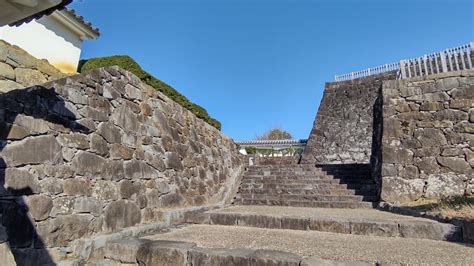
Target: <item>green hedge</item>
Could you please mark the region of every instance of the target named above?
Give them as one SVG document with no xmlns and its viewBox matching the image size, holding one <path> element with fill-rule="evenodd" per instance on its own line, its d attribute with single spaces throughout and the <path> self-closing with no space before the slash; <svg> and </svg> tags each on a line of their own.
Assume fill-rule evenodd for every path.
<svg viewBox="0 0 474 266">
<path fill-rule="evenodd" d="M 93 58 L 85 60 L 81 60 L 77 72 L 84 73 L 97 68 L 113 66 L 117 66 L 133 73 L 141 79 L 141 80 L 167 96 L 171 99 L 190 111 L 198 117 L 202 119 L 209 124 L 220 130 L 221 130 L 221 123 L 217 120 L 209 116 L 206 110 L 200 106 L 191 102 L 183 95 L 170 86 L 158 79 L 157 79 L 142 69 L 138 63 L 128 56 L 111 56 L 109 57 Z"/>
</svg>

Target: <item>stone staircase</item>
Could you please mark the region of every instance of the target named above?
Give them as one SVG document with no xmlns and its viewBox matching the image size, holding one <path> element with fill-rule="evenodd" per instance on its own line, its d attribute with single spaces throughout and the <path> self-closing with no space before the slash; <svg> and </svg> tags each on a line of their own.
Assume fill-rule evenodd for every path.
<svg viewBox="0 0 474 266">
<path fill-rule="evenodd" d="M 234 202 L 237 205 L 260 205 L 306 207 L 325 208 L 371 208 L 375 206 L 378 200 L 376 186 L 370 175 L 370 168 L 366 165 L 329 165 L 319 166 L 301 164 L 297 165 L 276 165 L 250 166 L 243 178 Z"/>
<path fill-rule="evenodd" d="M 436 264 L 467 265 L 474 261 L 473 245 L 449 242 L 463 242 L 462 227 L 422 218 L 396 214 L 373 208 L 377 200 L 376 186 L 370 178 L 369 168 L 363 165 L 327 166 L 295 165 L 266 166 L 253 166 L 245 173 L 233 206 L 219 207 L 205 211 L 191 211 L 183 215 L 183 223 L 159 232 L 138 237 L 113 240 L 108 242 L 89 260 L 77 260 L 64 261 L 58 265 L 130 265 L 284 265 L 305 266 L 328 265 L 377 265 L 384 264 L 403 265 Z"/>
</svg>

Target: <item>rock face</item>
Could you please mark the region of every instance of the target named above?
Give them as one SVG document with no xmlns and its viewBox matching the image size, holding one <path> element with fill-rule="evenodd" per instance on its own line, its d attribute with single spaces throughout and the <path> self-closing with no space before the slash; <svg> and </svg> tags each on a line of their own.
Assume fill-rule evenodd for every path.
<svg viewBox="0 0 474 266">
<path fill-rule="evenodd" d="M 339 163 L 369 163 L 372 149 L 372 136 L 374 120 L 374 110 L 377 110 L 378 98 L 383 81 L 388 80 L 395 79 L 397 73 L 393 72 L 388 72 L 381 74 L 371 76 L 350 81 L 327 83 L 325 87 L 323 98 L 320 104 L 313 128 L 308 139 L 308 142 L 302 157 L 302 163 L 309 163 L 328 164 Z"/>
<path fill-rule="evenodd" d="M 0 218 L 7 210 L 9 218 L 3 220 L 8 232 L 17 239 L 10 244 L 22 248 L 36 246 L 57 247 L 67 245 L 70 241 L 97 234 L 114 232 L 132 226 L 160 221 L 149 217 L 151 213 L 160 213 L 164 207 L 170 209 L 218 203 L 228 198 L 245 162 L 233 141 L 162 94 L 144 84 L 134 75 L 118 68 L 97 69 L 87 74 L 71 76 L 38 86 L 0 93 L 0 198 L 7 201 L 0 201 Z M 35 234 L 42 240 L 37 245 Z M 9 69 L 8 77 L 13 76 Z M 29 71 L 30 76 L 37 72 Z"/>
<path fill-rule="evenodd" d="M 384 129 L 382 139 L 382 183 L 381 200 L 395 202 L 414 200 L 424 197 L 433 199 L 455 195 L 474 195 L 470 188 L 474 175 L 472 160 L 472 154 L 474 150 L 474 123 L 468 116 L 473 112 L 474 104 L 474 71 L 462 71 L 428 76 L 423 79 L 419 78 L 397 81 L 384 81 L 383 86 L 383 111 Z"/>
</svg>

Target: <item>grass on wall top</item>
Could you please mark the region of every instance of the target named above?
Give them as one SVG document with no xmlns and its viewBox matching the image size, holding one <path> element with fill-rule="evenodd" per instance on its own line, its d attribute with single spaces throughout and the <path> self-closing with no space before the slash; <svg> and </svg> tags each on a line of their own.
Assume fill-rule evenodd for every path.
<svg viewBox="0 0 474 266">
<path fill-rule="evenodd" d="M 144 82 L 159 91 L 197 116 L 197 117 L 202 119 L 209 124 L 218 129 L 221 130 L 221 123 L 217 120 L 211 117 L 203 107 L 191 102 L 183 95 L 167 84 L 151 75 L 142 69 L 138 63 L 128 56 L 110 56 L 108 57 L 92 58 L 80 61 L 78 69 L 78 72 L 83 73 L 87 72 L 93 69 L 113 66 L 117 66 L 131 72 L 141 79 Z"/>
</svg>

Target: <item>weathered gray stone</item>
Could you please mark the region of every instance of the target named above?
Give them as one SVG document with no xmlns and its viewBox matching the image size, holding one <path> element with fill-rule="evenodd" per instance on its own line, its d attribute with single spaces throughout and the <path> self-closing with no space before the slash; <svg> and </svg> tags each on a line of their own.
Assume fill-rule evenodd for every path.
<svg viewBox="0 0 474 266">
<path fill-rule="evenodd" d="M 90 233 L 89 226 L 94 216 L 87 214 L 79 214 L 75 215 L 58 216 L 58 217 L 37 223 L 37 232 L 44 242 L 46 246 L 50 247 L 59 246 L 66 246 L 71 241 L 86 236 Z"/>
<path fill-rule="evenodd" d="M 142 183 L 138 182 L 133 182 L 129 180 L 123 180 L 119 183 L 118 187 L 119 186 L 120 195 L 122 199 L 132 199 L 145 192 L 146 188 L 145 187 Z"/>
<path fill-rule="evenodd" d="M 2 264 L 6 266 L 12 266 L 17 265 L 17 264 L 9 246 L 7 243 L 1 243 L 0 246 L 0 258 L 2 258 Z"/>
<path fill-rule="evenodd" d="M 175 266 L 187 266 L 187 252 L 191 249 L 196 246 L 196 244 L 190 243 L 170 241 L 163 241 L 154 241 L 141 245 L 137 253 L 137 260 L 140 265 L 152 265 Z"/>
<path fill-rule="evenodd" d="M 424 128 L 426 129 L 416 129 L 414 133 L 415 138 L 425 147 L 438 146 L 446 145 L 447 141 L 442 131 L 438 129 L 428 128 Z"/>
<path fill-rule="evenodd" d="M 129 160 L 131 161 L 126 161 L 124 164 L 125 173 L 125 177 L 129 179 L 150 179 L 158 177 L 159 175 L 156 170 L 147 164 L 141 161 L 135 160 Z"/>
<path fill-rule="evenodd" d="M 417 166 L 412 165 L 408 165 L 399 171 L 399 176 L 407 179 L 415 179 L 419 178 L 419 171 Z"/>
<path fill-rule="evenodd" d="M 428 176 L 426 189 L 425 193 L 425 197 L 428 198 L 436 199 L 447 196 L 458 195 L 464 195 L 464 184 L 463 177 L 457 174 L 449 173 L 440 173 L 438 174 L 433 174 Z"/>
<path fill-rule="evenodd" d="M 92 153 L 83 151 L 79 151 L 75 156 L 73 160 L 72 165 L 76 173 L 81 174 L 87 174 L 93 176 L 103 174 L 103 170 L 106 166 L 106 160 L 102 157 Z"/>
<path fill-rule="evenodd" d="M 67 134 L 62 134 L 56 138 L 61 145 L 66 146 L 71 148 L 75 148 L 79 149 L 84 150 L 89 148 L 89 142 L 87 136 L 88 135 L 77 133 L 71 133 Z"/>
<path fill-rule="evenodd" d="M 250 265 L 262 266 L 267 265 L 295 266 L 299 266 L 302 257 L 292 253 L 280 251 L 266 250 L 260 249 L 250 254 Z"/>
<path fill-rule="evenodd" d="M 106 245 L 104 254 L 106 258 L 108 258 L 125 263 L 137 263 L 137 253 L 141 246 L 145 244 L 150 242 L 150 240 L 133 238 L 127 238 L 113 241 L 109 241 Z"/>
<path fill-rule="evenodd" d="M 395 237 L 399 236 L 398 224 L 396 222 L 366 221 L 362 221 L 358 222 L 354 221 L 350 221 L 350 233 L 352 234 L 363 235 L 378 236 L 391 237 Z"/>
<path fill-rule="evenodd" d="M 301 266 L 370 266 L 379 265 L 377 264 L 365 262 L 359 262 L 349 261 L 351 262 L 343 261 L 335 261 L 323 259 L 315 257 L 307 257 L 301 261 Z"/>
<path fill-rule="evenodd" d="M 5 171 L 5 183 L 4 185 L 10 194 L 22 194 L 22 195 L 26 194 L 35 193 L 39 192 L 39 183 L 36 177 L 31 174 L 31 173 L 24 169 L 18 168 L 7 168 Z"/>
<path fill-rule="evenodd" d="M 423 111 L 438 111 L 444 109 L 444 104 L 440 102 L 423 102 L 420 106 L 420 110 Z"/>
<path fill-rule="evenodd" d="M 423 195 L 424 181 L 419 179 L 410 180 L 406 180 L 402 178 L 396 177 L 383 177 L 382 183 L 381 200 L 389 202 L 400 202 L 413 201 L 420 198 Z"/>
<path fill-rule="evenodd" d="M 419 238 L 426 239 L 441 240 L 458 241 L 462 239 L 461 229 L 458 227 L 452 224 L 420 222 L 399 222 L 400 237 Z"/>
<path fill-rule="evenodd" d="M 122 133 L 121 135 L 120 129 L 115 126 L 110 122 L 104 122 L 106 123 L 101 123 L 98 127 L 98 134 L 100 134 L 107 142 L 112 143 L 120 143 L 122 138 Z"/>
<path fill-rule="evenodd" d="M 64 180 L 63 186 L 64 194 L 67 195 L 89 196 L 91 195 L 91 183 L 89 179 L 76 177 L 77 178 L 72 178 Z"/>
<path fill-rule="evenodd" d="M 32 195 L 27 197 L 26 204 L 28 206 L 29 212 L 36 221 L 41 221 L 47 219 L 49 216 L 53 206 L 53 202 L 51 198 L 51 197 L 44 195 Z"/>
<path fill-rule="evenodd" d="M 124 200 L 118 200 L 120 201 L 115 201 L 109 204 L 105 209 L 105 223 L 104 225 L 107 231 L 114 231 L 118 229 L 128 227 L 140 223 L 141 219 L 141 213 L 139 207 L 134 203 L 130 201 Z"/>
<path fill-rule="evenodd" d="M 435 173 L 439 171 L 439 165 L 438 165 L 435 157 L 423 157 L 425 158 L 421 158 L 415 159 L 415 164 L 419 169 L 422 172 L 426 174 L 430 174 Z"/>
<path fill-rule="evenodd" d="M 89 106 L 85 106 L 78 111 L 82 117 L 83 116 L 85 118 L 89 118 L 95 121 L 107 121 L 108 119 L 108 114 L 97 109 Z"/>
<path fill-rule="evenodd" d="M 18 89 L 24 88 L 24 86 L 16 82 L 9 80 L 0 80 L 0 93 L 4 93 Z"/>
<path fill-rule="evenodd" d="M 111 120 L 114 124 L 127 131 L 132 132 L 137 132 L 139 129 L 139 125 L 138 121 L 137 116 L 132 110 L 132 109 L 126 106 L 122 106 L 120 107 L 115 109 L 112 115 L 111 116 Z"/>
<path fill-rule="evenodd" d="M 437 120 L 448 120 L 452 121 L 461 120 L 467 120 L 468 118 L 468 114 L 465 112 L 457 110 L 448 109 L 444 109 L 435 113 L 434 116 Z"/>
<path fill-rule="evenodd" d="M 42 163 L 47 164 L 54 164 L 62 162 L 62 154 L 60 145 L 52 135 L 47 135 L 45 136 L 30 137 L 21 141 L 9 144 L 2 152 L 7 165 L 11 166 L 15 166 L 27 164 L 38 164 Z M 30 151 L 27 153 L 24 151 Z"/>
<path fill-rule="evenodd" d="M 103 138 L 99 135 L 95 134 L 91 134 L 90 137 L 90 147 L 91 151 L 99 155 L 101 155 L 103 156 L 108 154 L 109 150 L 108 145 L 104 138 Z"/>
<path fill-rule="evenodd" d="M 22 204 L 24 204 L 21 199 L 19 202 L 8 202 L 7 204 L 3 203 L 2 209 L 2 225 L 7 228 L 7 232 L 8 240 L 10 247 L 17 248 L 30 247 L 33 243 L 35 230 L 34 225 L 34 221 L 28 216 L 28 212 L 27 208 Z"/>
<path fill-rule="evenodd" d="M 81 197 L 76 199 L 74 205 L 74 209 L 75 213 L 89 213 L 96 217 L 100 215 L 102 212 L 102 204 L 99 200 L 92 197 Z"/>
<path fill-rule="evenodd" d="M 113 159 L 120 159 L 129 160 L 133 158 L 133 153 L 134 153 L 133 149 L 128 148 L 120 144 L 115 143 L 110 145 L 110 158 Z"/>
<path fill-rule="evenodd" d="M 467 174 L 472 172 L 472 168 L 464 158 L 452 157 L 444 157 L 440 156 L 436 158 L 439 164 L 448 168 L 457 173 L 460 173 Z"/>
<path fill-rule="evenodd" d="M 433 93 L 426 93 L 424 94 L 411 96 L 406 99 L 410 101 L 430 102 L 441 102 L 449 100 L 450 97 L 449 96 L 446 92 L 435 92 Z"/>
<path fill-rule="evenodd" d="M 332 219 L 312 219 L 310 220 L 309 229 L 312 230 L 329 232 L 338 233 L 349 234 L 351 233 L 351 229 L 349 221 Z"/>
<path fill-rule="evenodd" d="M 0 62 L 0 76 L 1 76 L 7 79 L 14 80 L 15 80 L 15 73 L 13 69 L 10 65 Z"/>
<path fill-rule="evenodd" d="M 474 92 L 471 85 L 471 87 L 466 87 L 453 89 L 451 93 L 452 98 L 455 99 L 474 99 Z"/>
<path fill-rule="evenodd" d="M 59 215 L 65 215 L 72 214 L 74 209 L 75 198 L 73 197 L 68 196 L 64 196 L 62 197 L 58 197 L 53 199 L 53 207 L 50 213 L 51 217 L 56 217 Z"/>
<path fill-rule="evenodd" d="M 44 74 L 37 70 L 25 68 L 16 68 L 15 71 L 16 82 L 17 82 L 27 87 L 35 85 L 39 85 L 45 83 L 47 80 Z"/>
<path fill-rule="evenodd" d="M 245 249 L 228 249 L 192 248 L 188 253 L 188 263 L 191 263 L 191 265 L 250 265 L 250 261 L 249 258 L 253 251 Z"/>
<path fill-rule="evenodd" d="M 165 163 L 167 168 L 169 168 L 177 170 L 184 170 L 183 165 L 177 153 L 171 152 L 172 153 L 168 153 L 167 156 Z"/>
<path fill-rule="evenodd" d="M 97 180 L 93 188 L 92 197 L 96 198 L 103 201 L 111 201 L 119 199 L 119 192 L 115 182 L 110 181 L 98 180 Z"/>
</svg>

